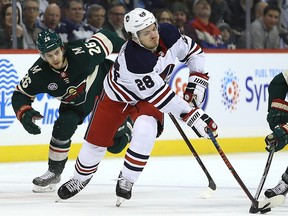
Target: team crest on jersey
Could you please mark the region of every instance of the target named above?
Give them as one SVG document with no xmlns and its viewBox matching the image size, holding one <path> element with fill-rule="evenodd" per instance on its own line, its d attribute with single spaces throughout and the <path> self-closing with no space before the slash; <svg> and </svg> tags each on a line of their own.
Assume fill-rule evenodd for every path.
<svg viewBox="0 0 288 216">
<path fill-rule="evenodd" d="M 62 97 L 61 101 L 65 103 L 77 104 L 82 103 L 85 99 L 86 90 L 85 92 L 86 86 L 86 81 L 84 81 L 77 86 L 71 86 L 67 89 L 65 94 Z"/>
<path fill-rule="evenodd" d="M 48 90 L 53 91 L 54 91 L 58 89 L 58 85 L 55 83 L 50 83 L 48 86 Z"/>
</svg>

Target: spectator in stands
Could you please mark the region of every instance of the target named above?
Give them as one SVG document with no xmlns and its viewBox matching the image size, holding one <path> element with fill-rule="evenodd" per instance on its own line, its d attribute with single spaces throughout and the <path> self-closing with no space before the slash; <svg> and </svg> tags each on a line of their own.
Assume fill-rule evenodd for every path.
<svg viewBox="0 0 288 216">
<path fill-rule="evenodd" d="M 54 30 L 55 32 L 56 28 L 58 28 L 60 24 L 61 14 L 61 10 L 59 6 L 55 3 L 52 3 L 48 5 L 43 15 L 43 20 L 38 22 L 38 29 L 39 27 L 42 31 L 48 28 Z"/>
<path fill-rule="evenodd" d="M 260 17 L 254 21 L 251 25 L 251 48 L 254 49 L 275 49 L 280 48 L 280 40 L 278 28 L 278 24 L 280 17 L 281 11 L 279 7 L 274 5 L 269 5 L 264 8 L 263 15 L 264 16 Z M 244 33 L 237 47 L 240 48 L 245 48 L 244 44 L 246 43 L 246 37 Z"/>
<path fill-rule="evenodd" d="M 94 27 L 94 31 L 98 31 L 103 28 L 103 27 L 105 20 L 106 14 L 106 10 L 103 6 L 96 4 L 91 4 L 87 12 L 87 22 L 93 29 Z"/>
<path fill-rule="evenodd" d="M 108 7 L 110 0 L 83 0 L 84 6 L 85 11 L 87 12 L 90 6 L 91 5 L 95 4 L 103 6 L 105 9 L 105 11 Z"/>
<path fill-rule="evenodd" d="M 278 0 L 278 5 L 281 10 L 281 15 L 279 24 L 280 40 L 280 48 L 288 48 L 288 0 Z"/>
<path fill-rule="evenodd" d="M 37 28 L 37 23 L 39 16 L 39 0 L 25 0 L 23 3 L 23 40 L 23 45 L 24 49 L 36 49 L 35 44 L 37 36 L 38 33 L 41 32 L 39 28 Z"/>
<path fill-rule="evenodd" d="M 229 7 L 232 13 L 232 17 L 230 21 L 227 21 L 230 26 L 234 32 L 234 33 L 237 37 L 237 41 L 239 39 L 244 32 L 246 28 L 246 0 L 231 0 L 227 1 Z M 250 22 L 252 22 L 254 20 L 254 16 L 253 7 L 252 1 L 249 2 L 251 2 L 250 7 L 251 18 Z"/>
<path fill-rule="evenodd" d="M 178 28 L 182 34 L 185 34 L 185 23 L 186 25 L 189 19 L 188 15 L 188 11 L 187 7 L 184 3 L 180 2 L 175 2 L 174 4 L 173 2 L 170 8 L 174 18 L 175 24 Z"/>
<path fill-rule="evenodd" d="M 43 16 L 49 4 L 55 3 L 59 6 L 61 2 L 61 0 L 39 0 L 39 17 L 42 21 L 43 17 Z"/>
<path fill-rule="evenodd" d="M 255 6 L 255 19 L 256 19 L 263 16 L 264 9 L 268 4 L 269 3 L 262 1 L 260 1 L 256 3 Z"/>
<path fill-rule="evenodd" d="M 221 33 L 217 26 L 212 23 L 209 21 L 211 13 L 211 7 L 208 1 L 206 0 L 195 0 L 193 6 L 194 19 L 191 21 L 189 25 L 190 25 L 196 30 L 197 36 L 200 42 L 200 46 L 203 48 L 227 48 L 222 39 Z"/>
<path fill-rule="evenodd" d="M 226 0 L 210 0 L 211 4 L 211 11 L 210 22 L 211 22 L 217 26 L 218 25 L 223 22 L 229 23 L 230 22 L 232 17 L 232 13 L 228 5 Z"/>
<path fill-rule="evenodd" d="M 124 16 L 126 12 L 126 8 L 124 4 L 118 1 L 112 1 L 114 2 L 110 3 L 108 10 L 108 19 L 105 24 L 104 27 L 112 31 L 117 33 L 118 36 L 126 40 L 128 37 L 128 35 L 124 28 Z"/>
<path fill-rule="evenodd" d="M 3 6 L 9 3 L 11 3 L 11 1 L 9 0 L 0 0 L 0 12 L 2 10 Z"/>
<path fill-rule="evenodd" d="M 12 26 L 13 22 L 12 13 L 12 5 L 13 4 L 9 3 L 2 6 L 1 13 L 0 40 L 0 49 L 11 49 L 12 47 Z M 17 16 L 16 14 L 17 20 L 16 32 L 17 42 L 17 48 L 19 49 L 23 49 L 23 29 L 20 24 L 19 17 L 19 10 L 17 6 Z"/>
<path fill-rule="evenodd" d="M 251 48 L 256 49 L 276 49 L 280 47 L 280 40 L 278 28 L 278 24 L 280 17 L 281 11 L 279 7 L 277 6 L 269 5 L 265 7 L 263 12 L 263 16 L 255 20 L 251 25 Z"/>
<path fill-rule="evenodd" d="M 236 49 L 236 39 L 234 34 L 230 26 L 226 23 L 223 22 L 221 23 L 217 26 L 221 32 L 222 39 L 224 43 L 227 47 L 229 49 Z"/>
<path fill-rule="evenodd" d="M 201 44 L 201 40 L 200 42 L 198 38 L 194 27 L 193 26 L 189 24 L 189 14 L 187 6 L 184 3 L 180 2 L 173 2 L 170 7 L 175 21 L 175 25 L 177 26 L 181 33 L 186 35 L 192 38 L 196 43 Z"/>
<path fill-rule="evenodd" d="M 155 18 L 157 19 L 158 23 L 166 23 L 175 24 L 174 21 L 173 15 L 171 11 L 169 9 L 165 8 L 163 9 L 159 9 L 156 11 Z"/>
<path fill-rule="evenodd" d="M 145 0 L 139 0 L 137 1 L 137 5 L 133 4 L 136 2 L 133 0 L 119 0 L 119 2 L 123 3 L 125 5 L 127 12 L 128 12 L 138 7 L 139 8 L 146 8 L 145 2 L 146 3 L 148 2 Z"/>
<path fill-rule="evenodd" d="M 41 19 L 45 11 L 49 4 L 49 0 L 39 0 L 39 18 Z"/>
<path fill-rule="evenodd" d="M 63 22 L 61 22 L 59 27 L 55 30 L 60 36 L 64 44 L 65 43 L 66 43 L 77 40 L 84 40 L 91 37 L 95 32 L 90 25 L 83 21 L 84 15 L 84 8 L 83 1 L 81 0 L 68 0 L 64 10 L 65 10 L 65 18 Z"/>
</svg>

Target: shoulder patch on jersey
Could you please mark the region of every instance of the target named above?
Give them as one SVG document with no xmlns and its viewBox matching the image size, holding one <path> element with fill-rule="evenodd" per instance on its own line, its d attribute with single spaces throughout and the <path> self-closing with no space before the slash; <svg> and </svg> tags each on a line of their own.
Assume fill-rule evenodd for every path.
<svg viewBox="0 0 288 216">
<path fill-rule="evenodd" d="M 160 37 L 163 41 L 165 45 L 167 48 L 168 49 L 174 45 L 181 36 L 180 31 L 179 33 L 178 27 L 177 29 L 174 25 L 167 23 L 163 23 L 159 24 L 159 33 Z"/>
<path fill-rule="evenodd" d="M 133 41 L 128 41 L 125 51 L 125 56 L 127 67 L 130 72 L 138 74 L 142 74 L 152 72 L 154 67 L 157 63 L 158 57 L 155 55 L 150 51 L 140 46 L 136 43 Z"/>
</svg>

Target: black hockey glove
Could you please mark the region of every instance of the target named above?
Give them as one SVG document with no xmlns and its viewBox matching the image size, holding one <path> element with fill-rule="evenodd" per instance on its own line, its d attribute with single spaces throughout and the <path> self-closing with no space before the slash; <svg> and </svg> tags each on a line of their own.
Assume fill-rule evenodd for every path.
<svg viewBox="0 0 288 216">
<path fill-rule="evenodd" d="M 285 101 L 281 99 L 274 99 L 271 104 L 271 107 L 268 114 L 267 115 L 267 120 L 269 124 L 270 129 L 273 131 L 276 126 L 281 124 L 285 124 L 288 123 L 288 102 Z"/>
<path fill-rule="evenodd" d="M 129 116 L 124 123 L 119 127 L 117 132 L 116 133 L 113 140 L 114 140 L 114 144 L 111 146 L 106 149 L 111 153 L 116 154 L 117 154 L 121 152 L 127 145 L 131 141 L 132 137 L 132 131 L 134 123 L 132 119 Z"/>
<path fill-rule="evenodd" d="M 276 127 L 273 131 L 273 133 L 268 135 L 265 139 L 266 145 L 267 145 L 266 148 L 267 151 L 271 151 L 274 146 L 275 148 L 275 152 L 276 152 L 284 148 L 288 143 L 288 124 L 282 124 L 284 125 L 276 126 Z"/>
<path fill-rule="evenodd" d="M 194 104 L 192 102 L 193 98 L 195 100 L 197 107 L 201 107 L 202 104 L 205 98 L 205 91 L 208 86 L 208 79 L 209 81 L 208 73 L 204 74 L 197 72 L 192 72 L 194 73 L 190 73 L 190 75 L 188 79 L 188 84 L 185 91 L 183 95 L 184 100 L 188 102 L 191 107 L 194 107 Z"/>
<path fill-rule="evenodd" d="M 28 133 L 36 135 L 41 133 L 41 128 L 34 123 L 36 119 L 37 120 L 42 119 L 43 117 L 38 111 L 34 110 L 31 106 L 27 105 L 24 105 L 18 110 L 16 115 L 18 120 L 22 123 L 23 126 Z"/>
<path fill-rule="evenodd" d="M 210 128 L 214 136 L 217 137 L 218 135 L 216 131 L 218 127 L 217 126 L 213 119 L 208 116 L 202 109 L 197 108 L 195 109 L 194 109 L 187 114 L 181 114 L 181 116 L 182 120 L 186 122 L 187 125 L 192 128 L 195 133 L 196 133 L 198 137 L 201 137 L 209 139 L 209 135 L 207 133 L 207 127 Z"/>
</svg>

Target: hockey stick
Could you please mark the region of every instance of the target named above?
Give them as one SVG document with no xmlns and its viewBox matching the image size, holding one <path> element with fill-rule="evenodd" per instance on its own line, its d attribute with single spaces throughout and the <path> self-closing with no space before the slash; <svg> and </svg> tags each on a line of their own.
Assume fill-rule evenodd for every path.
<svg viewBox="0 0 288 216">
<path fill-rule="evenodd" d="M 169 116 L 177 129 L 186 143 L 192 153 L 196 159 L 202 169 L 206 175 L 208 179 L 209 185 L 208 184 L 208 189 L 201 194 L 202 197 L 205 198 L 210 198 L 215 190 L 216 190 L 216 185 L 214 181 L 203 163 L 200 158 L 196 151 L 193 147 L 191 143 L 182 129 L 175 117 L 170 113 L 168 113 Z"/>
<path fill-rule="evenodd" d="M 224 162 L 238 183 L 244 191 L 252 203 L 252 204 L 255 208 L 255 212 L 249 212 L 252 213 L 256 213 L 260 211 L 261 211 L 265 212 L 265 208 L 266 210 L 270 204 L 271 205 L 274 206 L 274 199 L 271 199 L 270 200 L 264 201 L 260 204 L 256 199 L 254 199 L 250 192 L 241 179 L 235 170 L 232 165 L 229 161 L 227 157 L 218 143 L 212 132 L 210 128 L 207 127 L 207 132 L 215 147 L 222 158 Z M 281 202 L 278 200 L 276 200 L 275 203 L 275 205 L 278 205 L 278 201 Z M 283 197 L 279 197 L 279 198 L 283 200 L 284 199 Z M 274 198 L 277 199 L 278 199 L 278 196 L 277 198 Z"/>
<path fill-rule="evenodd" d="M 266 164 L 264 170 L 263 174 L 258 187 L 254 197 L 255 200 L 259 200 L 258 199 L 262 190 L 268 174 L 272 161 L 275 150 L 275 148 L 272 148 L 272 149 L 269 153 Z M 252 213 L 256 212 L 255 211 L 255 206 L 253 205 L 251 205 L 249 212 Z M 269 210 L 267 211 L 270 211 L 270 207 Z M 266 210 L 265 214 L 267 212 Z M 265 212 L 260 212 L 263 213 Z"/>
</svg>

